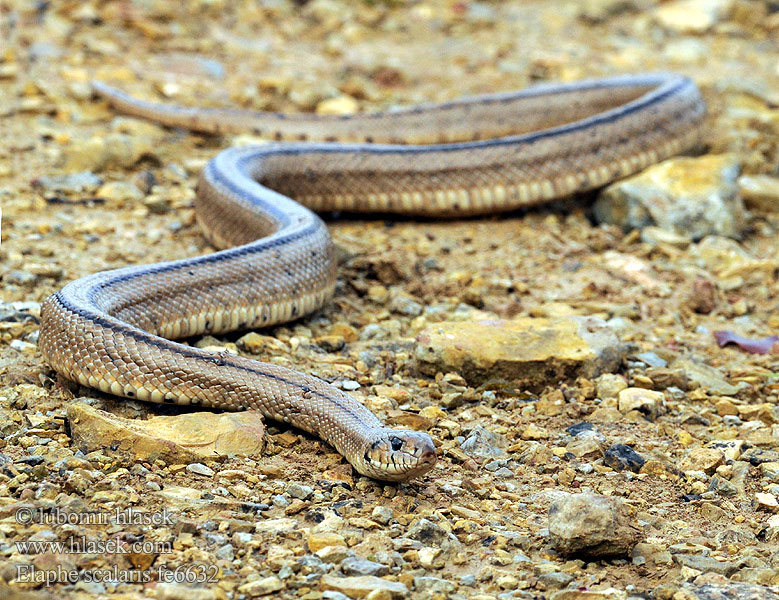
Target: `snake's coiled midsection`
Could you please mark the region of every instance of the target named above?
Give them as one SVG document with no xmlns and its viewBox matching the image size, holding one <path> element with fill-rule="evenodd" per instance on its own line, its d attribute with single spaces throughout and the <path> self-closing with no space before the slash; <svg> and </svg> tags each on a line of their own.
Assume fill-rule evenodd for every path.
<svg viewBox="0 0 779 600">
<path fill-rule="evenodd" d="M 287 422 L 329 441 L 361 474 L 385 480 L 404 480 L 427 472 L 435 462 L 435 448 L 428 434 L 386 428 L 370 411 L 347 394 L 312 376 L 227 353 L 213 353 L 170 341 L 177 338 L 273 325 L 297 318 L 322 306 L 334 292 L 335 268 L 331 239 L 323 223 L 310 209 L 395 213 L 452 217 L 506 211 L 597 188 L 696 144 L 705 108 L 696 86 L 688 79 L 674 74 L 651 74 L 539 87 L 523 91 L 381 113 L 334 117 L 162 106 L 137 100 L 97 82 L 94 89 L 122 111 L 170 125 L 211 132 L 250 132 L 282 140 L 314 139 L 372 143 L 317 143 L 285 142 L 225 150 L 204 168 L 197 190 L 196 215 L 211 243 L 224 250 L 207 256 L 101 272 L 73 281 L 43 304 L 39 346 L 51 366 L 66 377 L 113 394 L 146 400 L 232 409 L 256 408 L 272 419 Z"/>
</svg>

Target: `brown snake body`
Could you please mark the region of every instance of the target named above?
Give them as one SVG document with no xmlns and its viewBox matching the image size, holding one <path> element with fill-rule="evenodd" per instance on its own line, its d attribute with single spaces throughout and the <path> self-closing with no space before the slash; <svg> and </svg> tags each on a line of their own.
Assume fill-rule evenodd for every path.
<svg viewBox="0 0 779 600">
<path fill-rule="evenodd" d="M 145 400 L 231 409 L 255 408 L 271 419 L 286 422 L 312 433 L 333 445 L 361 474 L 390 481 L 406 480 L 428 471 L 436 461 L 434 444 L 428 434 L 387 429 L 370 411 L 347 394 L 313 376 L 226 353 L 214 353 L 173 342 L 177 338 L 273 325 L 300 317 L 322 306 L 334 292 L 335 270 L 331 240 L 323 222 L 310 210 L 338 210 L 452 216 L 486 214 L 527 206 L 602 186 L 688 148 L 697 141 L 705 108 L 697 88 L 689 79 L 674 74 L 652 74 L 543 86 L 522 91 L 388 112 L 347 116 L 287 115 L 232 110 L 173 107 L 143 102 L 98 82 L 95 91 L 122 111 L 169 125 L 216 133 L 250 132 L 272 138 L 299 141 L 229 149 L 218 154 L 205 168 L 198 185 L 196 207 L 198 221 L 213 245 L 226 250 L 205 256 L 98 273 L 73 281 L 43 304 L 39 346 L 51 366 L 67 378 L 112 394 Z M 371 143 L 300 143 L 301 139 Z"/>
</svg>

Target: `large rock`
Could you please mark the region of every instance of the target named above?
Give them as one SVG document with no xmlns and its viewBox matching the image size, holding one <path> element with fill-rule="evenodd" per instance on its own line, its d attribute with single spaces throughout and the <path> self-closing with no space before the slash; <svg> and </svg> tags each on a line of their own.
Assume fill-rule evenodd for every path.
<svg viewBox="0 0 779 600">
<path fill-rule="evenodd" d="M 428 328 L 417 337 L 416 357 L 419 370 L 432 375 L 438 372 L 456 371 L 475 386 L 489 379 L 503 378 L 527 388 L 536 388 L 565 379 L 574 379 L 580 376 L 592 378 L 604 372 L 615 370 L 623 358 L 624 349 L 616 335 L 602 320 L 594 317 L 573 316 L 559 319 L 525 318 L 510 320 L 488 320 L 464 322 L 442 322 Z"/>
<path fill-rule="evenodd" d="M 549 507 L 549 527 L 550 541 L 557 551 L 566 556 L 582 556 L 590 558 L 629 556 L 633 548 L 643 537 L 643 531 L 637 523 L 634 515 L 635 509 L 621 499 L 592 494 L 570 494 L 553 501 Z"/>
<path fill-rule="evenodd" d="M 626 230 L 643 228 L 654 225 L 695 241 L 711 234 L 739 238 L 747 219 L 747 215 L 740 196 L 737 182 L 740 166 L 731 155 L 711 155 L 697 158 L 684 157 L 667 160 L 636 175 L 617 182 L 607 187 L 601 194 L 595 205 L 595 214 L 598 221 L 617 225 Z"/>
<path fill-rule="evenodd" d="M 159 459 L 169 463 L 187 463 L 231 455 L 258 455 L 264 447 L 264 427 L 261 414 L 257 411 L 248 411 L 220 414 L 200 412 L 171 416 L 156 416 L 143 420 L 126 419 L 95 408 L 83 402 L 75 402 L 69 405 L 67 412 L 74 446 L 86 452 L 95 450 L 112 451 L 126 455 L 133 460 L 152 461 Z"/>
</svg>

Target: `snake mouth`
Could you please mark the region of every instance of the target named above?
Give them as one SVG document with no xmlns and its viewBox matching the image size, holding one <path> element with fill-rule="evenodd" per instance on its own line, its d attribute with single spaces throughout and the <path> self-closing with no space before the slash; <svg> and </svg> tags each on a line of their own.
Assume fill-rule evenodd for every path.
<svg viewBox="0 0 779 600">
<path fill-rule="evenodd" d="M 363 456 L 363 463 L 358 470 L 363 474 L 375 478 L 387 481 L 403 481 L 418 477 L 429 471 L 435 465 L 437 458 L 435 445 L 429 435 L 413 431 L 406 431 L 384 430 L 370 443 Z"/>
</svg>

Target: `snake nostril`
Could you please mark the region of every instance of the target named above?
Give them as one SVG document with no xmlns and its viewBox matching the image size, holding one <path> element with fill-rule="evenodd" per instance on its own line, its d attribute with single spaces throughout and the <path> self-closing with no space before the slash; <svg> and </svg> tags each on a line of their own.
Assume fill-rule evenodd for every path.
<svg viewBox="0 0 779 600">
<path fill-rule="evenodd" d="M 434 446 L 426 446 L 421 449 L 419 457 L 420 462 L 424 463 L 435 462 L 437 459 L 436 451 Z"/>
</svg>

